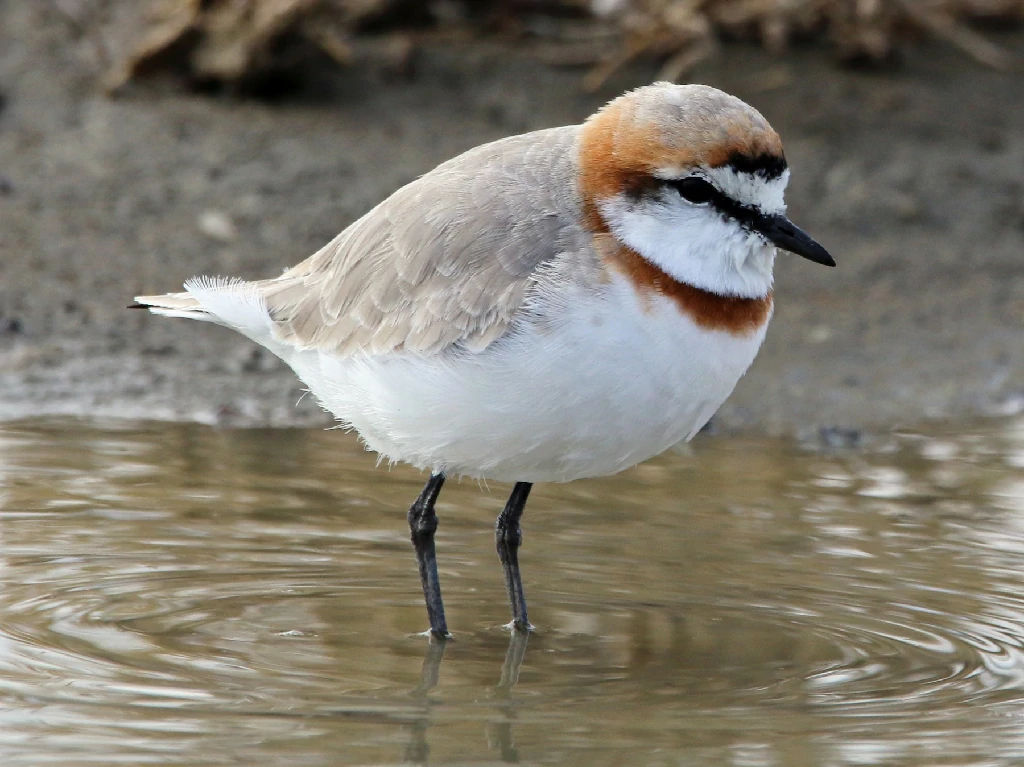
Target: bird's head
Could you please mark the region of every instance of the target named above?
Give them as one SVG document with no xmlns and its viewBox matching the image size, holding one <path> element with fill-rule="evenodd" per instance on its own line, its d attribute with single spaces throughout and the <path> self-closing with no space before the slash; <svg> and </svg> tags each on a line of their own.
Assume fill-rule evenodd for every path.
<svg viewBox="0 0 1024 767">
<path fill-rule="evenodd" d="M 739 99 L 709 86 L 658 83 L 629 92 L 611 102 L 584 123 L 580 141 L 580 186 L 590 227 L 609 234 L 676 281 L 723 296 L 759 298 L 770 293 L 776 247 L 823 265 L 836 265 L 827 251 L 786 218 L 784 194 L 790 174 L 779 137 L 761 114 Z"/>
</svg>

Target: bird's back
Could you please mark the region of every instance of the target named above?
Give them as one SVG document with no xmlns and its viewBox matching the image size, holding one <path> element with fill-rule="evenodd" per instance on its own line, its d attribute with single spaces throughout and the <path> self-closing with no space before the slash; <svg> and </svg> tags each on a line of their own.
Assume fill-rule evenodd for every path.
<svg viewBox="0 0 1024 767">
<path fill-rule="evenodd" d="M 404 352 L 432 355 L 454 345 L 478 352 L 506 332 L 534 281 L 538 268 L 565 252 L 587 247 L 590 239 L 581 222 L 581 203 L 576 182 L 578 125 L 515 136 L 477 147 L 447 162 L 395 192 L 315 254 L 276 279 L 260 283 L 260 290 L 274 323 L 275 338 L 282 343 L 344 357 L 357 352 L 374 355 Z"/>
</svg>

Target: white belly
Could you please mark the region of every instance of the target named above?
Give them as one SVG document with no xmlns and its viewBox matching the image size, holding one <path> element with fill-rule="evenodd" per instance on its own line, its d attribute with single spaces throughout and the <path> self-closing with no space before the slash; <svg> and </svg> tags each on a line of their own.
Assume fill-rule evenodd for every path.
<svg viewBox="0 0 1024 767">
<path fill-rule="evenodd" d="M 311 350 L 284 357 L 329 411 L 357 430 L 371 450 L 421 468 L 502 481 L 561 481 L 617 473 L 695 435 L 724 401 L 753 360 L 764 337 L 765 326 L 745 337 L 700 329 L 667 299 L 650 295 L 642 303 L 629 283 L 612 283 L 602 302 L 582 293 L 552 324 L 522 327 L 479 354 L 462 353 L 423 357 L 401 355 L 336 359 Z"/>
</svg>

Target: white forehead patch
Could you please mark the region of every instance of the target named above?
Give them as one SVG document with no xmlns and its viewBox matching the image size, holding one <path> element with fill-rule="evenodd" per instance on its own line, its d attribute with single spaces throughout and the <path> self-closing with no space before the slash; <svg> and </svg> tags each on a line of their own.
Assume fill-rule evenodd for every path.
<svg viewBox="0 0 1024 767">
<path fill-rule="evenodd" d="M 665 180 L 674 180 L 696 175 L 706 179 L 727 196 L 743 205 L 756 208 L 768 215 L 783 215 L 786 210 L 784 194 L 790 175 L 788 167 L 778 178 L 768 180 L 758 174 L 743 173 L 727 166 L 713 168 L 661 168 L 654 172 L 655 177 Z"/>
</svg>

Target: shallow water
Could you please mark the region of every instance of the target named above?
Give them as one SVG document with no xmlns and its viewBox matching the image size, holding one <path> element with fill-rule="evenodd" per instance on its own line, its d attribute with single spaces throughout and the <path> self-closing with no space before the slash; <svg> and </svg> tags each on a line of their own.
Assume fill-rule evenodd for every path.
<svg viewBox="0 0 1024 767">
<path fill-rule="evenodd" d="M 348 434 L 316 431 L 237 431 L 178 425 L 26 423 L 0 426 L 0 760 L 4 765 L 85 764 L 242 764 L 263 765 L 547 763 L 573 765 L 1009 765 L 1024 759 L 1024 419 L 944 431 L 900 434 L 866 452 L 812 453 L 786 441 L 703 436 L 691 450 L 675 451 L 615 478 L 536 487 L 524 519 L 523 571 L 535 634 L 521 643 L 499 628 L 508 618 L 491 525 L 509 488 L 448 483 L 440 500 L 439 561 L 453 641 L 441 648 L 416 635 L 426 621 L 403 513 L 424 479 L 410 470 L 379 468 Z"/>
</svg>

